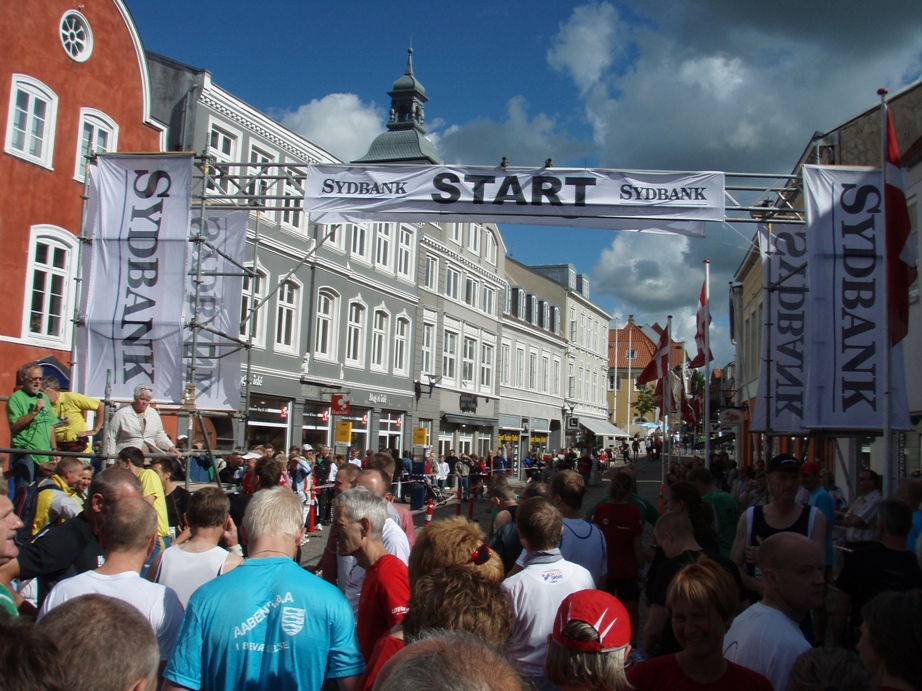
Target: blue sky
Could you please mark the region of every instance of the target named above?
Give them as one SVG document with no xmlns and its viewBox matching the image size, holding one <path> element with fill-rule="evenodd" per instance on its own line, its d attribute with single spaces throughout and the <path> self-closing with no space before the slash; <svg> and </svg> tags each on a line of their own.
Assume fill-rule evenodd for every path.
<svg viewBox="0 0 922 691">
<path fill-rule="evenodd" d="M 826 131 L 877 102 L 876 90 L 883 85 L 895 91 L 922 76 L 922 1 L 784 0 L 763 4 L 730 0 L 647 0 L 643 3 L 498 0 L 492 3 L 474 2 L 261 0 L 127 0 L 147 49 L 211 72 L 214 82 L 347 161 L 361 156 L 384 126 L 392 83 L 402 74 L 411 41 L 416 76 L 427 89 L 426 125 L 445 162 L 493 165 L 506 155 L 514 165 L 537 166 L 550 156 L 556 165 L 674 170 L 789 173 L 815 131 Z M 714 226 L 704 240 L 607 231 L 503 225 L 508 252 L 525 264 L 569 262 L 590 276 L 593 299 L 623 323 L 630 313 L 641 323 L 660 321 L 673 314 L 677 337 L 693 342 L 695 305 L 704 274 L 703 259 L 712 261 L 712 348 L 719 367 L 733 358 L 727 323 L 727 287 L 745 252 L 755 227 Z"/>
</svg>

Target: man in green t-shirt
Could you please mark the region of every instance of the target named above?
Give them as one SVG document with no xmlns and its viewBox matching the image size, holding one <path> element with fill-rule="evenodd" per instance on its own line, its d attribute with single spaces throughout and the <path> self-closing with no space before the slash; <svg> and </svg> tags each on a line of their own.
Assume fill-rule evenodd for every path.
<svg viewBox="0 0 922 691">
<path fill-rule="evenodd" d="M 6 479 L 0 478 L 0 565 L 4 564 L 17 557 L 20 551 L 14 539 L 17 531 L 24 525 L 14 511 L 13 504 L 7 497 L 8 488 Z M 14 618 L 18 617 L 18 610 L 12 593 L 4 584 L 0 582 L 0 611 L 4 612 Z"/>
<path fill-rule="evenodd" d="M 720 552 L 724 557 L 729 557 L 731 552 L 736 533 L 739 516 L 737 503 L 729 493 L 717 488 L 712 472 L 704 467 L 698 467 L 688 471 L 687 480 L 696 487 L 703 500 L 707 502 L 713 507 L 718 525 Z"/>
<path fill-rule="evenodd" d="M 58 421 L 46 396 L 42 390 L 43 371 L 39 363 L 33 362 L 22 366 L 18 372 L 18 378 L 21 388 L 12 394 L 7 403 L 7 414 L 11 435 L 11 446 L 17 449 L 41 451 L 56 449 L 54 426 Z M 19 484 L 30 484 L 35 478 L 39 466 L 57 459 L 44 454 L 34 456 L 27 454 L 13 454 L 11 460 L 12 480 L 10 490 L 11 494 Z"/>
</svg>

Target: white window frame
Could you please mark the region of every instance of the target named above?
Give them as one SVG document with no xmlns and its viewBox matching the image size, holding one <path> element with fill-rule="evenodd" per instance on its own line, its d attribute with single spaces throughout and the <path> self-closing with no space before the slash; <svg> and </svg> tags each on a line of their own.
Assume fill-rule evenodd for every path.
<svg viewBox="0 0 922 691">
<path fill-rule="evenodd" d="M 239 150 L 242 138 L 241 132 L 221 121 L 210 118 L 208 132 L 207 153 L 220 162 L 233 162 L 239 160 Z M 238 190 L 230 189 L 231 185 L 230 181 L 214 175 L 214 171 L 210 172 L 207 194 L 220 195 L 231 194 Z M 226 153 L 223 146 L 217 148 L 212 144 L 215 130 L 228 141 L 231 142 L 230 151 Z"/>
<path fill-rule="evenodd" d="M 484 313 L 490 316 L 495 316 L 496 295 L 496 291 L 491 287 L 484 285 L 482 289 L 482 293 L 481 308 Z"/>
<path fill-rule="evenodd" d="M 453 223 L 451 226 L 450 236 L 450 240 L 456 244 L 460 246 L 462 244 L 463 228 L 463 223 Z"/>
<path fill-rule="evenodd" d="M 529 322 L 533 325 L 538 325 L 539 321 L 538 316 L 538 304 L 539 304 L 537 296 L 533 295 L 529 295 L 530 316 Z"/>
<path fill-rule="evenodd" d="M 464 294 L 462 300 L 464 304 L 476 310 L 479 291 L 479 283 L 472 277 L 466 274 L 464 281 Z"/>
<path fill-rule="evenodd" d="M 396 264 L 396 272 L 398 277 L 409 281 L 414 282 L 415 266 L 415 230 L 411 227 L 404 225 L 400 225 L 398 229 L 398 240 Z"/>
<path fill-rule="evenodd" d="M 409 373 L 409 349 L 410 321 L 408 317 L 402 315 L 397 317 L 395 322 L 394 345 L 393 372 L 396 375 L 405 375 Z"/>
<path fill-rule="evenodd" d="M 462 357 L 461 380 L 462 386 L 473 388 L 475 381 L 475 372 L 477 345 L 477 340 L 469 336 L 464 336 L 462 342 Z"/>
<path fill-rule="evenodd" d="M 65 229 L 55 226 L 42 224 L 31 227 L 25 276 L 25 287 L 21 336 L 23 341 L 45 347 L 69 348 L 72 339 L 73 325 L 72 319 L 74 310 L 77 243 L 76 237 Z M 39 333 L 34 333 L 31 329 L 36 273 L 40 271 L 60 278 L 60 300 L 59 313 L 55 315 L 60 324 L 57 333 L 47 334 L 50 304 L 47 283 L 41 307 L 41 328 Z M 57 249 L 66 252 L 63 267 L 36 264 L 35 257 L 37 246 L 40 242 L 47 245 L 53 250 Z"/>
<path fill-rule="evenodd" d="M 337 355 L 338 335 L 339 305 L 340 298 L 339 294 L 328 288 L 321 288 L 317 293 L 314 346 L 314 358 L 334 362 L 338 361 Z M 325 303 L 329 306 L 327 310 L 321 309 Z M 325 334 L 323 341 L 321 345 L 321 339 Z"/>
<path fill-rule="evenodd" d="M 520 389 L 524 388 L 525 382 L 525 351 L 524 347 L 520 348 L 516 347 L 515 378 L 515 386 Z"/>
<path fill-rule="evenodd" d="M 365 356 L 365 330 L 367 315 L 367 305 L 360 300 L 351 300 L 348 304 L 345 362 L 351 366 L 364 368 Z"/>
<path fill-rule="evenodd" d="M 284 230 L 303 237 L 306 232 L 306 214 L 303 208 L 303 192 L 298 189 L 289 178 L 282 178 L 280 182 L 280 194 L 284 199 L 279 200 L 278 216 L 280 227 Z M 283 172 L 293 177 L 299 177 L 299 172 L 297 168 L 289 167 Z"/>
<path fill-rule="evenodd" d="M 538 364 L 538 356 L 536 352 L 530 350 L 529 355 L 528 388 L 529 390 L 533 391 L 537 390 L 538 382 L 538 374 L 537 370 Z"/>
<path fill-rule="evenodd" d="M 40 81 L 24 74 L 12 74 L 5 143 L 5 152 L 24 160 L 53 171 L 53 160 L 58 100 L 56 93 Z M 34 108 L 36 98 L 46 104 L 43 122 L 42 135 L 36 139 L 41 142 L 41 150 L 39 154 L 30 153 L 30 142 L 36 119 Z M 20 91 L 28 96 L 28 108 L 26 112 L 26 122 L 22 132 L 23 140 L 21 149 L 14 146 L 18 106 L 17 96 Z"/>
<path fill-rule="evenodd" d="M 541 391 L 545 393 L 549 392 L 550 357 L 544 354 L 542 357 L 541 384 Z"/>
<path fill-rule="evenodd" d="M 456 383 L 457 371 L 457 365 L 458 345 L 459 333 L 446 329 L 443 335 L 442 366 L 442 375 L 444 380 L 452 384 Z"/>
<path fill-rule="evenodd" d="M 511 346 L 507 343 L 502 343 L 501 346 L 500 369 L 500 381 L 502 385 L 509 385 L 510 381 L 511 365 Z"/>
<path fill-rule="evenodd" d="M 492 392 L 493 384 L 493 367 L 494 345 L 482 342 L 481 347 L 480 376 L 480 387 L 482 391 Z"/>
<path fill-rule="evenodd" d="M 262 146 L 257 143 L 251 141 L 247 159 L 248 163 L 267 164 L 273 163 L 276 159 L 275 153 Z M 252 181 L 247 187 L 247 193 L 253 195 L 264 196 L 269 195 L 272 184 L 265 177 L 257 181 Z M 253 176 L 257 176 L 264 173 L 266 168 L 262 166 L 248 167 L 247 174 Z M 270 200 L 266 200 L 266 205 L 270 207 Z"/>
<path fill-rule="evenodd" d="M 78 126 L 78 130 L 74 179 L 84 183 L 87 163 L 86 153 L 101 153 L 117 151 L 118 126 L 113 119 L 101 111 L 85 107 L 80 109 L 80 118 Z M 105 147 L 100 148 L 97 143 L 100 130 L 106 132 L 108 140 Z M 85 149 L 84 129 L 88 126 L 92 128 L 91 140 Z"/>
<path fill-rule="evenodd" d="M 435 323 L 424 322 L 422 333 L 421 356 L 421 374 L 435 374 L 434 363 L 434 340 L 437 327 Z"/>
<path fill-rule="evenodd" d="M 484 259 L 491 265 L 495 266 L 497 262 L 497 244 L 494 234 L 489 230 L 485 229 L 484 236 Z"/>
<path fill-rule="evenodd" d="M 266 318 L 266 308 L 263 302 L 266 295 L 266 288 L 269 278 L 268 272 L 260 265 L 253 266 L 251 262 L 247 267 L 255 270 L 258 283 L 256 292 L 252 296 L 252 303 L 260 306 L 253 319 L 255 323 L 255 329 L 253 335 L 252 346 L 258 348 L 265 348 Z M 241 340 L 246 340 L 249 336 L 251 325 L 250 321 L 243 325 L 242 321 L 251 305 L 250 301 L 251 295 L 247 283 L 253 278 L 245 275 L 242 283 L 241 328 L 246 330 L 241 332 Z"/>
<path fill-rule="evenodd" d="M 551 393 L 556 396 L 560 395 L 561 371 L 561 362 L 559 358 L 555 358 L 553 362 L 553 366 L 552 389 Z"/>
<path fill-rule="evenodd" d="M 293 277 L 283 281 L 276 294 L 276 303 L 275 340 L 274 351 L 286 354 L 297 354 L 299 350 L 302 284 Z M 287 325 L 289 332 L 288 336 L 290 343 L 282 339 L 283 335 L 280 331 Z"/>
<path fill-rule="evenodd" d="M 352 226 L 352 232 L 349 241 L 350 255 L 351 259 L 357 260 L 370 265 L 371 233 L 369 227 L 364 224 L 356 224 Z"/>
<path fill-rule="evenodd" d="M 374 255 L 374 262 L 376 266 L 389 272 L 393 272 L 393 254 L 391 251 L 393 243 L 393 239 L 392 235 L 394 224 L 390 223 L 373 223 L 373 233 L 375 246 Z"/>
<path fill-rule="evenodd" d="M 349 224 L 339 224 L 317 225 L 317 242 L 324 240 L 322 247 L 340 254 L 345 252 L 344 245 L 344 238 L 350 231 Z"/>
<path fill-rule="evenodd" d="M 481 240 L 481 236 L 483 229 L 481 224 L 477 223 L 470 223 L 468 233 L 468 250 L 473 253 L 479 256 L 480 254 Z"/>
<path fill-rule="evenodd" d="M 439 270 L 439 258 L 432 255 L 427 254 L 425 259 L 426 263 L 425 267 L 424 286 L 426 289 L 434 292 L 438 292 Z"/>
<path fill-rule="evenodd" d="M 382 307 L 379 307 L 374 310 L 372 317 L 371 355 L 369 367 L 370 370 L 381 372 L 387 372 L 388 362 L 388 352 L 390 321 L 390 313 Z"/>
<path fill-rule="evenodd" d="M 460 283 L 462 274 L 461 271 L 453 267 L 449 266 L 446 270 L 445 292 L 445 296 L 458 302 L 459 298 Z"/>
</svg>

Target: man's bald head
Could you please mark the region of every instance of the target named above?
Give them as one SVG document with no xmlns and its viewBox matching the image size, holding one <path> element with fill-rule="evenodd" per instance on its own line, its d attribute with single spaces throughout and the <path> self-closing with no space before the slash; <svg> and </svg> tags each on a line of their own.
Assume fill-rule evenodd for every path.
<svg viewBox="0 0 922 691">
<path fill-rule="evenodd" d="M 786 568 L 820 550 L 819 546 L 811 539 L 803 535 L 790 532 L 782 532 L 771 536 L 763 541 L 759 550 L 759 558 L 760 566 L 763 570 L 769 568 Z"/>
<path fill-rule="evenodd" d="M 158 518 L 155 509 L 142 498 L 134 497 L 126 497 L 115 502 L 106 514 L 103 541 L 107 552 L 124 552 L 147 551 L 152 537 L 157 534 L 158 526 Z"/>
<path fill-rule="evenodd" d="M 363 470 L 356 478 L 355 487 L 365 487 L 372 490 L 378 497 L 384 498 L 390 489 L 390 484 L 388 479 L 384 472 L 376 468 L 370 468 Z"/>
<path fill-rule="evenodd" d="M 809 611 L 822 603 L 825 586 L 825 554 L 822 546 L 810 538 L 792 532 L 783 532 L 774 535 L 762 542 L 759 551 L 759 560 L 765 586 L 763 603 L 785 612 L 794 621 L 800 621 Z"/>
</svg>

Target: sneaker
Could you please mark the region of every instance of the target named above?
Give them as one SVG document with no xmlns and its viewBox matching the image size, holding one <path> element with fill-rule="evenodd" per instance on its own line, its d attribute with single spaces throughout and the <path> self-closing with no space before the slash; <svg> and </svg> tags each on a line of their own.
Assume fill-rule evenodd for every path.
<svg viewBox="0 0 922 691">
<path fill-rule="evenodd" d="M 316 524 L 315 525 L 315 532 L 321 532 L 323 531 L 323 527 L 322 523 L 318 523 Z"/>
</svg>

